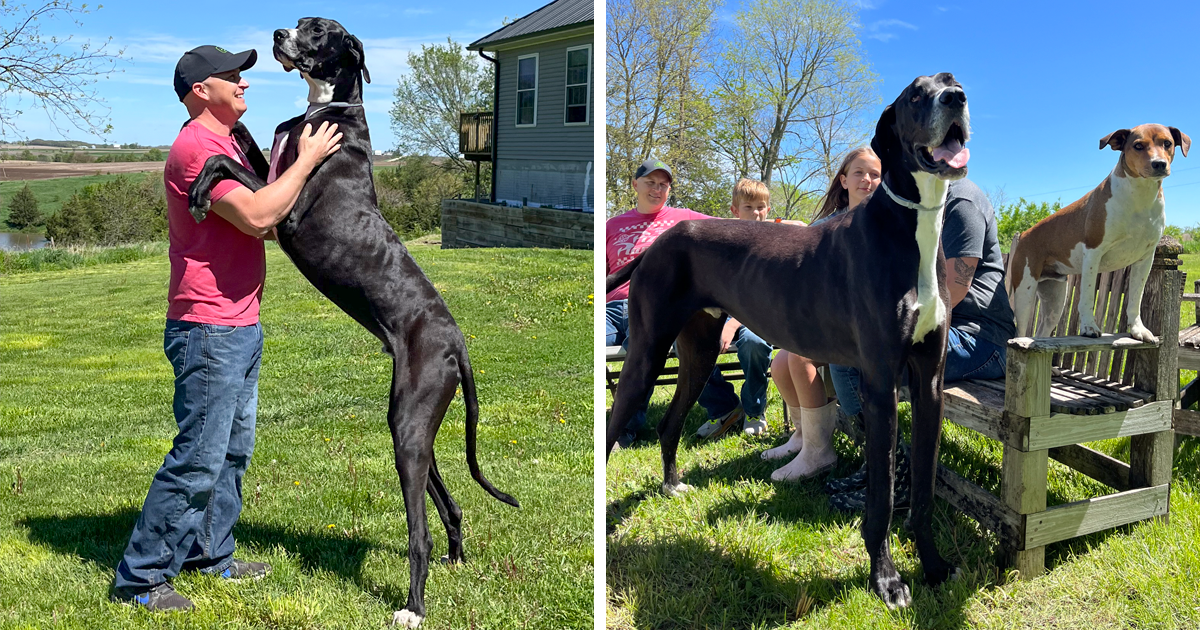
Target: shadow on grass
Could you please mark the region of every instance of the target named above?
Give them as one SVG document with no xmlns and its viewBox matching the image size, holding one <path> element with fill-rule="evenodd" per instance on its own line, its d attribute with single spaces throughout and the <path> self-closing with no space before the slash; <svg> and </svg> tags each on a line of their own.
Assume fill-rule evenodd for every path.
<svg viewBox="0 0 1200 630">
<path fill-rule="evenodd" d="M 857 596 L 855 592 L 867 590 L 868 568 L 865 562 L 836 577 L 811 575 L 789 580 L 786 567 L 770 567 L 746 552 L 719 548 L 703 540 L 683 537 L 647 542 L 643 540 L 610 540 L 607 549 L 607 585 L 610 600 L 631 613 L 634 628 L 764 628 L 782 626 Z M 904 575 L 905 581 L 914 588 L 914 606 L 907 612 L 889 613 L 912 617 L 914 628 L 968 628 L 965 606 L 976 590 L 963 584 L 932 589 L 925 587 L 918 576 Z M 872 596 L 872 603 L 882 609 L 884 604 Z"/>
<path fill-rule="evenodd" d="M 296 529 L 242 521 L 234 528 L 239 547 L 262 549 L 279 546 L 296 558 L 305 572 L 327 571 L 367 589 L 378 585 L 385 601 L 403 607 L 408 583 L 395 587 L 396 593 L 387 585 L 366 584 L 361 574 L 361 568 L 367 553 L 382 546 L 377 543 L 354 537 L 308 533 Z M 59 553 L 76 556 L 112 571 L 120 561 L 139 513 L 136 509 L 126 508 L 114 513 L 41 516 L 24 519 L 17 524 L 28 529 L 31 541 L 47 546 Z M 406 541 L 398 541 L 402 547 L 388 551 L 406 557 Z"/>
</svg>

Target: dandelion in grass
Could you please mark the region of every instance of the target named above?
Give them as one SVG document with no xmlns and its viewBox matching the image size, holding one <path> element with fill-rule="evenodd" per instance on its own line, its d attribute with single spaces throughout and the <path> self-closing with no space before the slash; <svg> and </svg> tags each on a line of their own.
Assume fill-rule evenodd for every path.
<svg viewBox="0 0 1200 630">
<path fill-rule="evenodd" d="M 331 529 L 335 528 L 335 524 L 331 524 L 333 523 L 327 525 L 328 530 L 329 529 Z"/>
<path fill-rule="evenodd" d="M 294 485 L 296 486 L 300 486 L 301 485 L 299 481 L 294 481 Z"/>
</svg>

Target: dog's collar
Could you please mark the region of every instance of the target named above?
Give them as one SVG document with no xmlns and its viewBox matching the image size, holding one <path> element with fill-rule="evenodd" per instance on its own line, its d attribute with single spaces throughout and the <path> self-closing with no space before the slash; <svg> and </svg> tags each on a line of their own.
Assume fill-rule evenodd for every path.
<svg viewBox="0 0 1200 630">
<path fill-rule="evenodd" d="M 328 103 L 311 103 L 308 108 L 305 115 L 305 119 L 310 118 L 318 112 L 328 108 L 339 108 L 362 107 L 362 103 L 334 102 Z"/>
<path fill-rule="evenodd" d="M 939 204 L 938 206 L 930 207 L 923 206 L 915 202 L 902 198 L 897 195 L 887 186 L 886 182 L 881 181 L 880 186 L 890 198 L 898 204 L 908 208 L 920 211 L 933 212 L 941 210 L 945 204 Z"/>
</svg>

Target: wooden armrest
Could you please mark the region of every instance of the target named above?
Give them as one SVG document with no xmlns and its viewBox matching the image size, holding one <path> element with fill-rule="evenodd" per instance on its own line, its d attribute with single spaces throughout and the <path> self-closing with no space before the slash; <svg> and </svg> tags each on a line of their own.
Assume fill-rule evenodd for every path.
<svg viewBox="0 0 1200 630">
<path fill-rule="evenodd" d="M 1184 293 L 1182 296 L 1182 302 L 1200 302 L 1200 293 Z"/>
<path fill-rule="evenodd" d="M 1042 337 L 1036 338 L 1020 337 L 1009 340 L 1008 347 L 1035 353 L 1053 353 L 1076 352 L 1110 350 L 1130 350 L 1154 348 L 1161 346 L 1161 341 L 1156 344 L 1148 343 L 1133 339 L 1126 333 L 1119 334 L 1103 334 L 1097 338 L 1080 336 Z"/>
</svg>

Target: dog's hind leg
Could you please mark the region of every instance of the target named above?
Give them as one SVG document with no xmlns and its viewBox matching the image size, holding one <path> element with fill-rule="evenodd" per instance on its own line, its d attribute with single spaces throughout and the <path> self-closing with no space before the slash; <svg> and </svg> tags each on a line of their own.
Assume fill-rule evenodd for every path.
<svg viewBox="0 0 1200 630">
<path fill-rule="evenodd" d="M 944 325 L 936 337 L 941 343 L 930 343 L 931 338 L 927 337 L 925 342 L 913 346 L 908 363 L 911 377 L 910 386 L 912 401 L 912 440 L 910 456 L 911 488 L 910 493 L 911 507 L 907 524 L 915 540 L 927 583 L 933 585 L 942 584 L 956 569 L 938 553 L 932 531 L 932 512 L 934 503 L 937 463 L 943 412 L 943 392 L 946 330 Z"/>
<path fill-rule="evenodd" d="M 638 303 L 638 310 L 634 310 L 634 301 L 630 300 L 630 327 L 626 360 L 621 370 L 607 429 L 606 457 L 610 455 L 619 435 L 640 405 L 649 398 L 654 386 L 654 382 L 662 370 L 672 343 L 685 321 L 676 309 L 671 309 L 665 305 L 645 304 L 640 302 L 650 301 L 659 296 L 649 296 Z"/>
<path fill-rule="evenodd" d="M 428 492 L 434 503 L 447 533 L 448 539 L 448 553 L 441 560 L 450 563 L 457 563 L 465 561 L 461 524 L 462 520 L 462 511 L 449 493 L 436 465 L 436 455 L 432 454 L 430 461 Z"/>
<path fill-rule="evenodd" d="M 1066 280 L 1061 280 L 1044 280 L 1038 284 L 1037 289 L 1040 304 L 1035 336 L 1040 337 L 1048 337 L 1058 324 L 1065 306 L 1068 284 Z"/>
<path fill-rule="evenodd" d="M 415 629 L 425 617 L 424 590 L 428 574 L 432 540 L 428 526 L 425 493 L 430 484 L 434 437 L 458 385 L 458 369 L 453 363 L 429 359 L 438 353 L 431 350 L 425 354 L 419 374 L 414 374 L 406 351 L 396 352 L 388 418 L 393 440 L 396 467 L 400 480 L 407 518 L 410 578 L 410 586 L 405 609 L 394 612 L 392 624 Z"/>
<path fill-rule="evenodd" d="M 689 485 L 681 483 L 676 461 L 678 445 L 687 414 L 698 399 L 712 372 L 720 351 L 720 336 L 726 317 L 715 318 L 705 311 L 698 311 L 687 323 L 676 339 L 676 349 L 679 360 L 677 387 L 667 412 L 658 425 L 664 473 L 663 491 L 670 496 L 692 489 Z"/>
<path fill-rule="evenodd" d="M 911 592 L 901 579 L 890 555 L 889 536 L 894 499 L 895 453 L 897 433 L 897 403 L 895 389 L 899 361 L 888 361 L 883 357 L 874 357 L 869 361 L 860 361 L 859 368 L 862 372 L 861 394 L 866 428 L 865 458 L 867 463 L 867 483 L 865 511 L 862 524 L 862 534 L 871 565 L 869 583 L 871 590 L 881 597 L 890 609 L 908 606 L 911 602 Z"/>
</svg>

